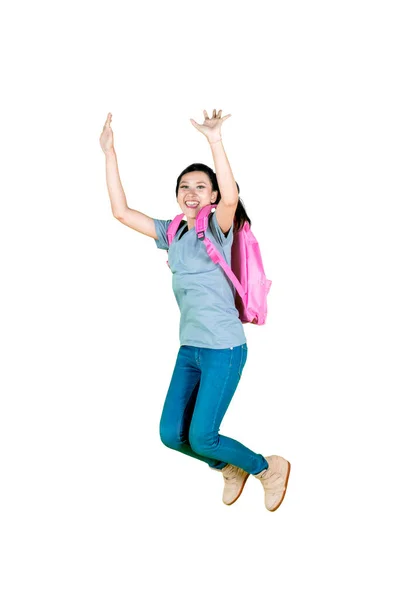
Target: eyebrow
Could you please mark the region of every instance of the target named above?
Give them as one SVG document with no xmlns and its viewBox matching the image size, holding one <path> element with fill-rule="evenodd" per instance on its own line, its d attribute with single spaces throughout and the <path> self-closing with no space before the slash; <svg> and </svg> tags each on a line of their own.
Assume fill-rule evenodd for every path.
<svg viewBox="0 0 400 600">
<path fill-rule="evenodd" d="M 180 184 L 181 183 L 190 183 L 186 180 L 181 180 Z M 201 183 L 205 184 L 207 182 L 202 181 L 198 181 L 195 183 Z"/>
</svg>

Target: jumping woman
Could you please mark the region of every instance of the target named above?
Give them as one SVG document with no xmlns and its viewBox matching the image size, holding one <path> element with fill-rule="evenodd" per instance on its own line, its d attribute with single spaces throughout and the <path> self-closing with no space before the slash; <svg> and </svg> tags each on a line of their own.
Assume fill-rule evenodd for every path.
<svg viewBox="0 0 400 600">
<path fill-rule="evenodd" d="M 168 251 L 168 261 L 172 274 L 173 289 L 180 311 L 180 346 L 160 420 L 160 438 L 166 446 L 205 463 L 213 469 L 221 472 L 224 480 L 223 502 L 229 506 L 238 499 L 250 474 L 258 478 L 264 489 L 265 507 L 274 512 L 284 500 L 290 469 L 290 463 L 279 455 L 265 456 L 254 452 L 234 439 L 219 434 L 220 426 L 240 380 L 247 357 L 247 347 L 244 329 L 235 305 L 235 288 L 219 265 L 215 265 L 208 255 L 203 241 L 197 237 L 195 227 L 196 216 L 204 206 L 214 204 L 216 209 L 209 215 L 207 236 L 230 265 L 233 236 L 249 218 L 238 195 L 238 187 L 232 173 L 221 138 L 222 123 L 231 115 L 222 116 L 222 112 L 214 109 L 211 119 L 204 110 L 205 123 L 199 124 L 191 118 L 192 125 L 206 137 L 212 152 L 215 171 L 203 164 L 195 163 L 184 169 L 177 179 L 176 198 L 181 212 L 186 215 L 169 247 L 166 233 L 171 220 L 155 219 L 128 207 L 119 175 L 111 123 L 112 115 L 108 114 L 100 139 L 100 145 L 106 156 L 106 178 L 113 216 L 130 228 L 154 239 L 157 247 Z"/>
</svg>

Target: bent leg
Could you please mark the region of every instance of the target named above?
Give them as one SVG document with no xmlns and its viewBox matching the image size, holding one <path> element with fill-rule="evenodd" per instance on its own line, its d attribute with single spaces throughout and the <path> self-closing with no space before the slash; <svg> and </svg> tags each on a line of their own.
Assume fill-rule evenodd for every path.
<svg viewBox="0 0 400 600">
<path fill-rule="evenodd" d="M 238 385 L 247 357 L 247 344 L 221 350 L 201 348 L 201 380 L 189 432 L 189 442 L 192 449 L 198 454 L 215 460 L 215 468 L 222 468 L 228 463 L 236 466 L 251 474 L 256 474 L 269 466 L 263 455 L 255 453 L 236 440 L 219 434 L 220 425 Z"/>
<path fill-rule="evenodd" d="M 189 430 L 199 388 L 201 373 L 197 360 L 199 349 L 191 346 L 180 346 L 175 366 L 165 401 L 160 422 L 160 435 L 162 443 L 170 448 L 207 463 L 211 467 L 218 465 L 219 461 L 196 453 L 191 447 L 189 441 Z"/>
</svg>

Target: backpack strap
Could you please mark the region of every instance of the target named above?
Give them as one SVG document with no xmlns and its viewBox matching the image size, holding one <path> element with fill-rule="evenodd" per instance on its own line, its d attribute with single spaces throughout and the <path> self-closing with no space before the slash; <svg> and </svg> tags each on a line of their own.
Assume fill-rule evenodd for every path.
<svg viewBox="0 0 400 600">
<path fill-rule="evenodd" d="M 198 238 L 204 241 L 208 255 L 215 264 L 219 264 L 233 284 L 243 301 L 245 298 L 245 292 L 241 284 L 225 260 L 215 247 L 214 245 L 205 235 L 208 225 L 208 218 L 212 209 L 212 205 L 207 205 L 200 210 L 197 216 L 195 225 Z"/>
<path fill-rule="evenodd" d="M 214 245 L 205 235 L 208 225 L 208 219 L 211 212 L 214 207 L 211 205 L 207 205 L 200 210 L 196 218 L 195 226 L 197 235 L 200 240 L 204 241 L 207 252 L 214 264 L 219 264 L 236 289 L 243 301 L 245 298 L 245 292 L 240 282 L 222 256 L 215 247 Z M 182 220 L 185 215 L 183 213 L 176 216 L 171 222 L 167 230 L 167 234 L 168 246 L 170 246 L 174 237 L 176 234 Z"/>
<path fill-rule="evenodd" d="M 183 212 L 182 214 L 176 216 L 172 221 L 168 227 L 167 232 L 168 246 L 170 246 L 175 235 L 179 227 L 183 217 L 185 216 Z"/>
<path fill-rule="evenodd" d="M 216 249 L 212 242 L 208 238 L 204 237 L 203 241 L 204 241 L 208 255 L 215 264 L 219 264 L 233 284 L 243 301 L 245 297 L 245 292 L 241 284 L 233 272 L 220 253 Z"/>
</svg>

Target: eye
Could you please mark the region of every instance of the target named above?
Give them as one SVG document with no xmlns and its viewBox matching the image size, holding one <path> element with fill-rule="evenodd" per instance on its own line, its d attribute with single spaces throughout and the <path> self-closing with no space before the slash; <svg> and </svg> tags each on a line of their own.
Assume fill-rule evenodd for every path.
<svg viewBox="0 0 400 600">
<path fill-rule="evenodd" d="M 186 185 L 182 185 L 179 187 L 183 188 L 188 187 Z"/>
<path fill-rule="evenodd" d="M 204 185 L 199 185 L 198 187 L 202 189 L 206 188 L 205 187 Z"/>
</svg>

